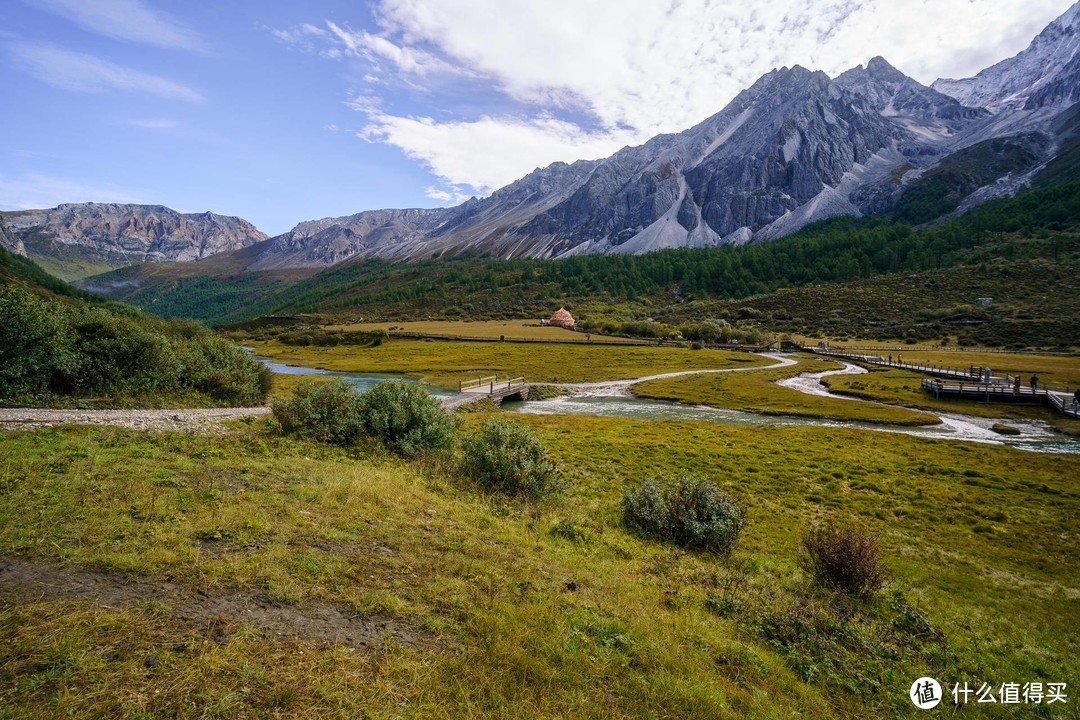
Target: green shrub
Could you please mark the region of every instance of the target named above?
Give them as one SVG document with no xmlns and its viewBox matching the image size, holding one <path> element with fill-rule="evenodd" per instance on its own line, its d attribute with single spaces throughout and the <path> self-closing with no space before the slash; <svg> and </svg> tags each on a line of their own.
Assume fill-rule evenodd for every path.
<svg viewBox="0 0 1080 720">
<path fill-rule="evenodd" d="M 43 393 L 58 396 L 102 397 L 124 401 L 177 401 L 199 404 L 262 404 L 270 390 L 270 371 L 239 348 L 190 321 L 170 321 L 144 314 L 133 307 L 118 303 L 83 304 L 69 301 L 63 302 L 36 295 L 14 285 L 0 286 L 0 398 L 17 399 Z"/>
<path fill-rule="evenodd" d="M 23 289 L 13 286 L 2 286 L 0 290 L 0 397 L 10 398 L 25 394 L 32 394 L 48 389 L 59 372 L 70 370 L 72 359 L 70 348 L 71 339 L 64 307 L 58 303 L 46 303 Z"/>
<path fill-rule="evenodd" d="M 726 556 L 731 553 L 746 522 L 744 508 L 710 480 L 684 472 L 676 481 L 662 486 L 650 479 L 637 488 L 628 489 L 623 495 L 623 519 L 625 524 L 650 536 L 688 548 L 703 549 L 721 556 Z"/>
<path fill-rule="evenodd" d="M 450 450 L 454 443 L 454 422 L 439 400 L 430 396 L 425 390 L 417 385 L 400 381 L 384 381 L 377 384 L 361 395 L 360 412 L 364 429 L 388 448 L 402 456 L 413 456 L 425 453 Z"/>
<path fill-rule="evenodd" d="M 801 565 L 819 584 L 856 596 L 866 596 L 875 592 L 885 585 L 887 577 L 880 563 L 878 547 L 879 536 L 864 528 L 852 524 L 840 525 L 831 523 L 811 529 L 804 538 L 802 545 Z"/>
<path fill-rule="evenodd" d="M 542 442 L 529 427 L 522 424 L 497 418 L 488 420 L 479 432 L 466 438 L 463 443 L 464 456 L 463 467 L 465 474 L 487 489 L 507 494 L 539 497 L 556 489 L 559 479 L 557 468 L 549 458 Z"/>
<path fill-rule="evenodd" d="M 362 403 L 361 395 L 341 379 L 331 382 L 311 380 L 299 383 L 290 399 L 275 398 L 272 405 L 273 414 L 285 433 L 298 435 L 322 442 L 345 446 L 355 445 L 364 434 L 364 425 L 361 411 Z"/>
</svg>

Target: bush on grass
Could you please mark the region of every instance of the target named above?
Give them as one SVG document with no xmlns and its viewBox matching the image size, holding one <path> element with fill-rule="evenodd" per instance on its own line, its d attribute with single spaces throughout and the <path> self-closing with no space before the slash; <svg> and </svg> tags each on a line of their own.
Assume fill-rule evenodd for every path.
<svg viewBox="0 0 1080 720">
<path fill-rule="evenodd" d="M 803 539 L 801 565 L 819 584 L 855 596 L 869 596 L 884 586 L 888 578 L 881 564 L 878 546 L 879 535 L 853 524 L 841 525 L 830 523 L 817 527 L 811 528 Z"/>
<path fill-rule="evenodd" d="M 466 474 L 486 489 L 512 495 L 538 497 L 549 493 L 557 488 L 559 480 L 558 471 L 542 442 L 528 426 L 499 418 L 490 418 L 479 432 L 468 437 L 463 442 L 464 459 L 462 468 Z"/>
<path fill-rule="evenodd" d="M 297 385 L 290 399 L 275 398 L 272 404 L 273 415 L 286 434 L 295 434 L 318 441 L 344 446 L 354 446 L 364 434 L 364 425 L 361 410 L 362 399 L 360 394 L 341 379 L 329 382 L 312 380 L 302 382 Z"/>
<path fill-rule="evenodd" d="M 454 444 L 454 420 L 445 410 L 439 400 L 430 396 L 425 390 L 417 385 L 400 381 L 384 381 L 377 384 L 361 395 L 360 414 L 365 431 L 395 453 L 407 457 L 450 450 Z"/>
<path fill-rule="evenodd" d="M 723 557 L 731 553 L 746 522 L 745 509 L 709 479 L 684 472 L 677 480 L 662 486 L 651 480 L 636 488 L 627 489 L 623 497 L 623 520 L 627 526 L 638 529 L 645 534 L 686 548 L 703 549 Z"/>
</svg>

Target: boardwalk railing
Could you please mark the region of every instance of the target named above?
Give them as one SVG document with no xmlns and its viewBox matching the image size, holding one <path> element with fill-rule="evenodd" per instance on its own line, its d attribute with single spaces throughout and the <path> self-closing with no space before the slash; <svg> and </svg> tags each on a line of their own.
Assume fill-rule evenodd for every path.
<svg viewBox="0 0 1080 720">
<path fill-rule="evenodd" d="M 922 388 L 931 393 L 939 400 L 942 396 L 955 397 L 992 402 L 1047 404 L 1053 409 L 1071 418 L 1080 418 L 1080 407 L 1076 403 L 1073 395 L 1048 388 L 1035 388 L 995 382 L 987 383 L 972 382 L 946 383 L 938 379 L 924 379 L 921 384 Z"/>
<path fill-rule="evenodd" d="M 903 362 L 896 358 L 890 359 L 884 356 L 836 351 L 820 348 L 806 348 L 814 353 L 853 360 L 859 362 L 874 364 L 910 370 L 948 379 L 962 380 L 975 382 L 982 379 L 973 376 L 972 369 L 965 370 L 960 368 L 954 368 L 938 365 Z"/>
<path fill-rule="evenodd" d="M 525 385 L 525 377 L 520 377 L 510 378 L 501 380 L 495 375 L 462 381 L 459 381 L 459 393 L 485 393 L 492 394 L 503 391 L 510 390 Z"/>
</svg>

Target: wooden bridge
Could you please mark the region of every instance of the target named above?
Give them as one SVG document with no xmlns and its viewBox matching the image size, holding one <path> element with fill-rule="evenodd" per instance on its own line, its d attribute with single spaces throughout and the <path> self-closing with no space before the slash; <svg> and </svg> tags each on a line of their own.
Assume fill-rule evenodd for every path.
<svg viewBox="0 0 1080 720">
<path fill-rule="evenodd" d="M 489 398 L 498 405 L 505 399 L 518 400 L 526 400 L 528 396 L 529 385 L 525 382 L 525 378 L 521 377 L 500 379 L 496 376 L 488 376 L 459 382 L 459 391 L 457 395 L 444 399 L 444 406 L 448 409 L 455 409 L 485 397 Z"/>
</svg>

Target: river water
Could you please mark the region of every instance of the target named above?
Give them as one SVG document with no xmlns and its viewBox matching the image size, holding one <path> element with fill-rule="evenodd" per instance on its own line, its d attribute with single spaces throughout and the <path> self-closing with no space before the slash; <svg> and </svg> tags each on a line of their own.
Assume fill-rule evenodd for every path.
<svg viewBox="0 0 1080 720">
<path fill-rule="evenodd" d="M 530 414 L 569 415 L 588 415 L 664 421 L 691 420 L 759 426 L 785 426 L 796 425 L 861 429 L 876 432 L 898 433 L 922 437 L 957 440 L 1007 446 L 1029 451 L 1057 453 L 1080 453 L 1080 439 L 1059 434 L 1042 421 L 1007 419 L 1002 422 L 1020 430 L 1021 435 L 1003 436 L 989 429 L 998 420 L 955 413 L 938 413 L 941 424 L 917 427 L 754 413 L 633 397 L 629 389 L 637 380 L 573 384 L 565 386 L 573 395 L 537 402 L 504 402 L 504 409 Z M 270 358 L 252 355 L 275 373 L 332 376 L 341 378 L 361 391 L 380 381 L 391 379 L 419 382 L 419 378 L 396 374 L 336 372 L 315 368 L 282 364 Z M 819 373 L 806 373 L 778 382 L 783 386 L 808 394 L 865 402 L 857 398 L 832 393 L 820 381 L 822 377 L 834 374 L 852 374 L 866 371 L 856 365 L 846 364 L 843 369 Z M 424 384 L 425 389 L 434 396 L 449 397 L 456 393 Z M 769 368 L 790 365 L 797 361 L 781 355 L 768 355 L 778 362 Z M 738 372 L 764 369 L 760 366 L 713 372 Z"/>
</svg>

